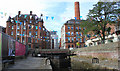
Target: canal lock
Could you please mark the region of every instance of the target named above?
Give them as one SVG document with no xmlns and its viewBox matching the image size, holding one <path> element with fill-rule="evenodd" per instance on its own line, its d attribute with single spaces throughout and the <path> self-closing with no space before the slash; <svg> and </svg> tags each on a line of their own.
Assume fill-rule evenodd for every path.
<svg viewBox="0 0 120 71">
<path fill-rule="evenodd" d="M 57 55 L 53 55 L 49 56 L 51 66 L 52 66 L 53 71 L 70 71 L 71 67 L 71 59 L 69 55 L 65 54 L 59 54 Z"/>
</svg>

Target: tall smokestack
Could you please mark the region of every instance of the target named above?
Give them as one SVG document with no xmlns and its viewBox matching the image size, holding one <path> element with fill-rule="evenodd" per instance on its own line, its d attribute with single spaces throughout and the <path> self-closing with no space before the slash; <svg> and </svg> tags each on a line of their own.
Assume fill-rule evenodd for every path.
<svg viewBox="0 0 120 71">
<path fill-rule="evenodd" d="M 30 15 L 32 15 L 32 11 L 30 11 Z"/>
<path fill-rule="evenodd" d="M 75 15 L 76 19 L 78 19 L 79 21 L 80 17 L 80 13 L 79 6 L 79 2 L 75 2 Z"/>
<path fill-rule="evenodd" d="M 22 14 L 21 13 L 21 11 L 18 11 L 18 15 Z"/>
</svg>

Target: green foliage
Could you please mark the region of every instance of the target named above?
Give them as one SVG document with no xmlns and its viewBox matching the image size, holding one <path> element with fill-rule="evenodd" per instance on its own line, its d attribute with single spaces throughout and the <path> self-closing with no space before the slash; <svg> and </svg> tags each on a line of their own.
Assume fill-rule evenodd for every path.
<svg viewBox="0 0 120 71">
<path fill-rule="evenodd" d="M 75 44 L 78 46 L 80 46 L 80 43 L 78 42 Z"/>
<path fill-rule="evenodd" d="M 118 14 L 120 10 L 118 7 L 118 4 L 115 2 L 99 2 L 96 4 L 92 6 L 94 6 L 92 10 L 89 10 L 89 12 L 87 16 L 87 20 L 82 22 L 81 27 L 85 27 L 87 29 L 83 31 L 85 35 L 86 34 L 88 33 L 86 32 L 93 31 L 97 34 L 98 31 L 102 30 L 102 32 L 99 32 L 104 36 L 102 37 L 100 36 L 102 40 L 105 40 L 105 31 L 109 31 L 108 32 L 112 29 L 106 27 L 106 26 L 108 23 L 112 24 L 110 23 L 115 24 L 117 22 L 117 18 L 120 16 Z"/>
</svg>

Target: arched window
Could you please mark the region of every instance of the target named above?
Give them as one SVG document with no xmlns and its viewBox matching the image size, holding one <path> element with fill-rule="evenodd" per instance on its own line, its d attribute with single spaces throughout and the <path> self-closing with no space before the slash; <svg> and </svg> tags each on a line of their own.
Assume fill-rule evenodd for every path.
<svg viewBox="0 0 120 71">
<path fill-rule="evenodd" d="M 68 48 L 70 48 L 70 45 L 68 45 Z"/>
</svg>

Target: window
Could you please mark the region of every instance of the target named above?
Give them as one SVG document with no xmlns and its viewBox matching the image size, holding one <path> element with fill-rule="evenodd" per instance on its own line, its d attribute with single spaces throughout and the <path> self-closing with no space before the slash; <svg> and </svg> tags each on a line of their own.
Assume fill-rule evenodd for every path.
<svg viewBox="0 0 120 71">
<path fill-rule="evenodd" d="M 29 25 L 29 29 L 31 29 L 31 25 Z"/>
<path fill-rule="evenodd" d="M 74 42 L 74 38 L 72 38 L 72 42 Z"/>
<path fill-rule="evenodd" d="M 31 23 L 32 23 L 31 19 L 30 22 Z"/>
<path fill-rule="evenodd" d="M 23 22 L 20 22 L 20 26 L 22 23 Z"/>
<path fill-rule="evenodd" d="M 24 24 L 23 29 L 26 29 L 26 26 Z"/>
<path fill-rule="evenodd" d="M 37 35 L 37 31 L 36 30 L 35 35 Z"/>
<path fill-rule="evenodd" d="M 78 30 L 78 27 L 76 27 L 76 30 Z"/>
<path fill-rule="evenodd" d="M 70 35 L 70 32 L 68 32 L 68 35 Z"/>
<path fill-rule="evenodd" d="M 72 49 L 74 46 L 75 45 L 72 45 Z"/>
<path fill-rule="evenodd" d="M 81 30 L 81 27 L 79 27 L 79 30 Z"/>
<path fill-rule="evenodd" d="M 29 48 L 31 48 L 31 44 L 29 44 Z"/>
<path fill-rule="evenodd" d="M 85 30 L 85 27 L 82 29 Z"/>
<path fill-rule="evenodd" d="M 24 20 L 24 25 L 26 25 L 26 22 Z"/>
<path fill-rule="evenodd" d="M 80 36 L 82 36 L 82 33 L 80 31 Z"/>
<path fill-rule="evenodd" d="M 35 39 L 35 43 L 37 43 L 37 39 Z"/>
<path fill-rule="evenodd" d="M 17 37 L 17 41 L 19 41 L 19 37 Z"/>
<path fill-rule="evenodd" d="M 68 29 L 70 29 L 70 26 L 68 26 Z"/>
<path fill-rule="evenodd" d="M 82 39 L 80 37 L 80 42 L 82 42 Z"/>
<path fill-rule="evenodd" d="M 73 30 L 73 26 L 71 26 L 72 31 Z"/>
<path fill-rule="evenodd" d="M 41 32 L 40 35 L 41 37 Z"/>
<path fill-rule="evenodd" d="M 78 38 L 76 36 L 76 42 L 78 42 Z"/>
<path fill-rule="evenodd" d="M 38 26 L 34 26 L 36 27 L 37 30 L 38 28 Z"/>
<path fill-rule="evenodd" d="M 49 36 L 49 33 L 47 31 L 47 36 Z"/>
<path fill-rule="evenodd" d="M 29 31 L 29 36 L 31 36 L 31 31 Z"/>
<path fill-rule="evenodd" d="M 13 35 L 13 31 L 12 30 L 11 35 Z"/>
<path fill-rule="evenodd" d="M 79 36 L 77 31 L 76 34 L 78 36 Z"/>
<path fill-rule="evenodd" d="M 32 39 L 31 41 L 31 37 L 28 38 L 28 43 L 31 43 Z"/>
<path fill-rule="evenodd" d="M 71 32 L 72 37 L 73 36 L 73 32 Z"/>
<path fill-rule="evenodd" d="M 68 48 L 70 48 L 70 45 L 68 45 Z"/>
<path fill-rule="evenodd" d="M 86 41 L 84 37 L 84 43 Z"/>
<path fill-rule="evenodd" d="M 37 38 L 38 38 L 38 36 L 34 36 Z"/>
<path fill-rule="evenodd" d="M 30 19 L 32 19 L 32 16 L 30 16 Z"/>
<path fill-rule="evenodd" d="M 12 29 L 14 29 L 14 26 L 12 24 Z"/>
<path fill-rule="evenodd" d="M 22 37 L 22 41 L 25 42 L 24 39 L 24 37 Z"/>
<path fill-rule="evenodd" d="M 19 31 L 17 31 L 17 35 L 19 35 Z"/>
<path fill-rule="evenodd" d="M 23 34 L 25 34 L 25 31 L 23 31 Z"/>
<path fill-rule="evenodd" d="M 70 42 L 70 37 L 68 37 L 68 42 Z"/>
<path fill-rule="evenodd" d="M 34 27 L 34 25 L 32 25 L 32 30 Z"/>
<path fill-rule="evenodd" d="M 38 23 L 38 21 L 35 22 Z"/>
<path fill-rule="evenodd" d="M 18 29 L 20 29 L 18 25 L 17 28 Z"/>
</svg>

